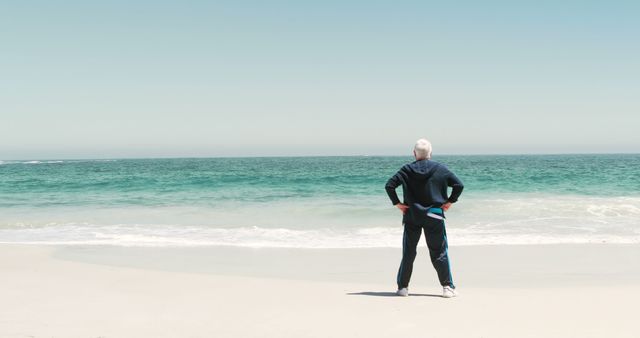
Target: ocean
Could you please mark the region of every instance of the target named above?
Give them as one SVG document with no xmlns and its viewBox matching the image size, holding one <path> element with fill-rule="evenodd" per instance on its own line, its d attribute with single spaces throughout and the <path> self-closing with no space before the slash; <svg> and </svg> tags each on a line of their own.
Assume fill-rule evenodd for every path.
<svg viewBox="0 0 640 338">
<path fill-rule="evenodd" d="M 352 248 L 401 247 L 402 233 L 401 213 L 390 204 L 384 188 L 387 179 L 412 157 L 353 156 L 349 157 L 292 157 L 79 160 L 0 161 L 0 243 L 143 246 L 219 246 L 317 248 Z M 460 200 L 447 212 L 447 229 L 450 245 L 493 245 L 583 243 L 640 243 L 640 154 L 613 154 L 609 155 L 506 155 L 436 156 L 432 159 L 446 165 L 466 184 Z"/>
</svg>

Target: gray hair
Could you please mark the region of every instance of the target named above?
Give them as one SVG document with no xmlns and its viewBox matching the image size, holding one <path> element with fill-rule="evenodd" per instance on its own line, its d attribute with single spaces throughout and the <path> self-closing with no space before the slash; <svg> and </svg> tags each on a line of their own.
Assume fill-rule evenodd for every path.
<svg viewBox="0 0 640 338">
<path fill-rule="evenodd" d="M 423 138 L 418 140 L 417 140 L 414 148 L 414 152 L 417 160 L 431 159 L 432 151 L 432 147 L 431 143 L 427 140 Z"/>
</svg>

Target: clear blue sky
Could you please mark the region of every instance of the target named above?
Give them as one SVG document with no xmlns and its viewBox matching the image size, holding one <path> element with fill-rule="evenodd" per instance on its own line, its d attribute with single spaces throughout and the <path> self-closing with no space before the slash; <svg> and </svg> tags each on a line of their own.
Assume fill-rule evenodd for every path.
<svg viewBox="0 0 640 338">
<path fill-rule="evenodd" d="M 640 148 L 640 19 L 639 1 L 487 1 L 9 1 L 0 3 L 0 159 L 204 156 L 406 154 L 419 136 L 431 139 L 436 153 L 514 153 L 637 152 Z"/>
</svg>

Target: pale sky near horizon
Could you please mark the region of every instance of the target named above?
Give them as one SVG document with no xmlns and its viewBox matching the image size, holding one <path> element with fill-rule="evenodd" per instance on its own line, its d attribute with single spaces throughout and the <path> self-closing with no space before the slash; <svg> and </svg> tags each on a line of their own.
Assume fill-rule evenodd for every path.
<svg viewBox="0 0 640 338">
<path fill-rule="evenodd" d="M 416 138 L 427 137 L 433 142 L 435 154 L 640 152 L 640 43 L 640 2 L 632 1 L 268 1 L 18 1 L 0 3 L 0 159 L 228 156 L 324 155 L 408 155 Z"/>
</svg>

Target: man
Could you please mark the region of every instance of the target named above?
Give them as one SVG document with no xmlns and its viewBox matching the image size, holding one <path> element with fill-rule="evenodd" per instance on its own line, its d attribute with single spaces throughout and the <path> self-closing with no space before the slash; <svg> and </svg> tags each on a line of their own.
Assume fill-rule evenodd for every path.
<svg viewBox="0 0 640 338">
<path fill-rule="evenodd" d="M 432 263 L 437 273 L 440 283 L 443 287 L 443 297 L 448 298 L 457 296 L 452 278 L 448 255 L 448 249 L 444 219 L 444 214 L 458 199 L 463 189 L 463 183 L 445 166 L 431 160 L 432 146 L 426 139 L 419 139 L 416 143 L 414 149 L 415 162 L 404 165 L 386 184 L 385 189 L 391 201 L 403 214 L 403 254 L 397 277 L 398 296 L 408 296 L 408 287 L 416 254 L 416 248 L 423 230 L 424 232 Z M 404 204 L 400 202 L 395 189 L 402 184 Z M 447 196 L 448 187 L 452 188 L 451 195 Z"/>
</svg>

